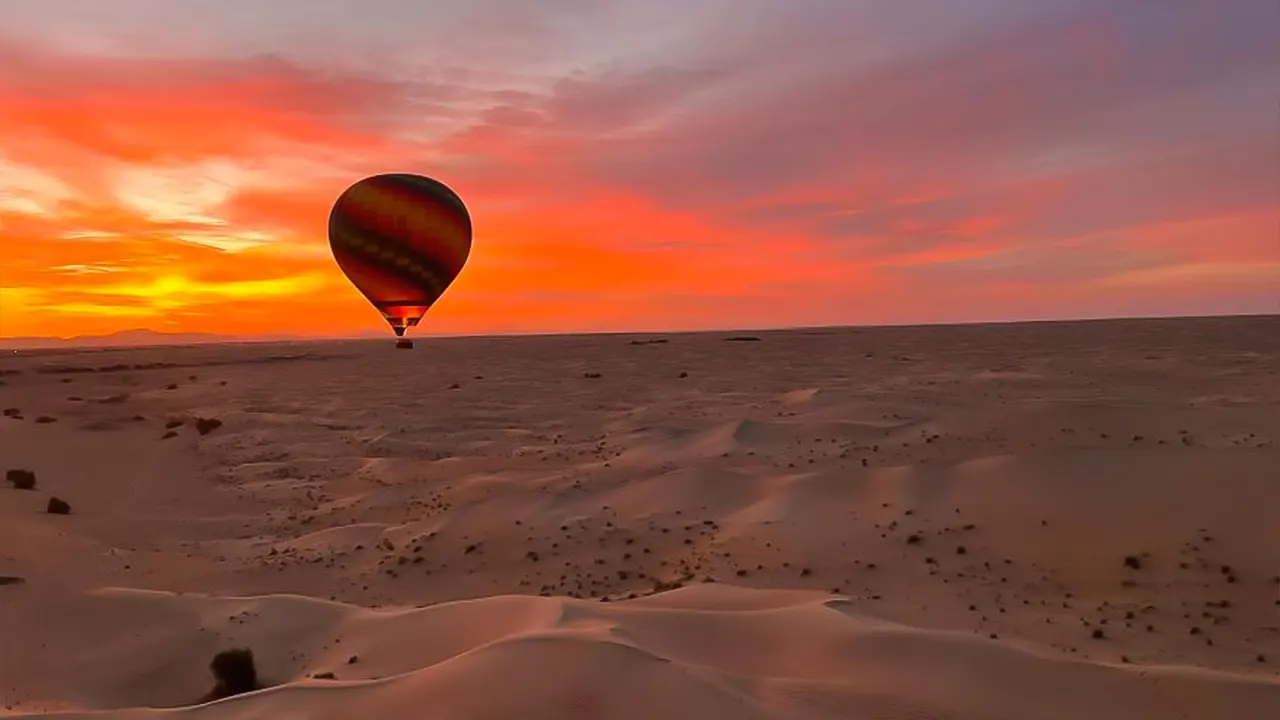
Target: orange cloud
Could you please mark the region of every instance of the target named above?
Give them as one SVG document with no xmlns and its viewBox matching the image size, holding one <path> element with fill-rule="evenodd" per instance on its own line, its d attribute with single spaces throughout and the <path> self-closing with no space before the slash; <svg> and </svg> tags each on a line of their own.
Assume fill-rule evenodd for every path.
<svg viewBox="0 0 1280 720">
<path fill-rule="evenodd" d="M 48 177 L 53 190 L 0 206 L 6 264 L 0 334 L 9 335 L 86 332 L 141 325 L 224 332 L 341 333 L 377 325 L 377 316 L 342 278 L 328 254 L 324 233 L 330 202 L 353 177 L 346 167 L 391 154 L 471 156 L 508 168 L 539 163 L 538 151 L 519 132 L 477 124 L 430 146 L 395 139 L 390 122 L 375 116 L 403 102 L 388 83 L 318 80 L 295 68 L 267 61 L 222 65 L 121 61 L 100 69 L 86 61 L 35 56 L 34 62 L 52 75 L 51 89 L 40 89 L 6 76 L 0 132 L 36 141 L 6 158 L 10 172 Z M 781 238 L 755 244 L 752 255 L 724 252 L 745 237 L 691 212 L 666 210 L 632 191 L 581 189 L 583 180 L 564 174 L 557 189 L 504 184 L 500 170 L 466 194 L 476 215 L 477 253 L 451 293 L 432 314 L 433 327 L 458 333 L 470 327 L 568 329 L 582 322 L 602 328 L 662 324 L 646 296 L 680 293 L 703 298 L 740 294 L 777 275 L 778 263 L 794 263 Z M 364 122 L 350 120 L 362 107 L 375 115 Z M 774 260 L 760 255 L 771 241 Z"/>
<path fill-rule="evenodd" d="M 367 131 L 368 109 L 393 109 L 405 93 L 401 85 L 372 78 L 312 72 L 270 57 L 231 60 L 144 59 L 79 57 L 42 53 L 38 49 L 0 45 L 0 89 L 4 98 L 0 119 L 8 136 L 37 141 L 33 144 L 6 143 L 7 156 L 40 161 L 39 154 L 57 146 L 129 163 L 184 163 L 214 157 L 240 157 L 300 145 L 334 147 L 349 151 L 370 152 L 387 147 L 386 139 Z"/>
</svg>

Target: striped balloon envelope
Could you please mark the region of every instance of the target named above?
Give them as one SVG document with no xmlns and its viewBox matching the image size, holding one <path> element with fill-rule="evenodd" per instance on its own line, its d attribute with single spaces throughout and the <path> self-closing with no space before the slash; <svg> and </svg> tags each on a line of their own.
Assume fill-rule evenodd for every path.
<svg viewBox="0 0 1280 720">
<path fill-rule="evenodd" d="M 338 266 L 357 289 L 380 311 L 397 336 L 403 336 L 408 327 L 415 327 L 460 273 L 471 250 L 472 228 L 469 212 L 457 194 L 443 183 L 420 175 L 396 173 L 372 176 L 355 183 L 341 194 L 330 212 L 328 229 L 330 246 Z"/>
</svg>

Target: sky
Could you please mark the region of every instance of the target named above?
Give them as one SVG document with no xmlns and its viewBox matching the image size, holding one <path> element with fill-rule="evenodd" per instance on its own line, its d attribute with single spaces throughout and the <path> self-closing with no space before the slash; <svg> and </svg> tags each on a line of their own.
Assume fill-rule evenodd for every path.
<svg viewBox="0 0 1280 720">
<path fill-rule="evenodd" d="M 415 172 L 443 180 L 462 196 L 474 218 L 474 245 L 468 265 L 415 334 L 690 329 L 1280 312 L 1280 7 L 1271 0 L 790 0 L 303 0 L 0 0 L 0 336 L 99 334 L 138 327 L 161 331 L 342 336 L 386 329 L 381 317 L 337 270 L 325 237 L 329 207 L 346 186 L 370 173 Z"/>
</svg>

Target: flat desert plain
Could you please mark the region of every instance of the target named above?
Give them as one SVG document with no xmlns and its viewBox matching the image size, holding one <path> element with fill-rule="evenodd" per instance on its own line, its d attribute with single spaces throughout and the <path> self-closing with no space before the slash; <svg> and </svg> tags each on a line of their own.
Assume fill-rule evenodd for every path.
<svg viewBox="0 0 1280 720">
<path fill-rule="evenodd" d="M 1010 720 L 1027 718 L 1277 720 L 1280 707 L 1280 317 L 806 330 L 752 333 L 420 339 L 413 351 L 394 350 L 391 340 L 6 353 L 1 360 L 0 468 L 34 473 L 35 488 L 21 489 L 22 472 L 0 487 L 0 692 L 7 717 L 218 720 L 371 719 Z M 203 704 L 216 651 L 250 647 L 264 689 Z M 69 513 L 47 513 L 51 497 L 66 502 Z"/>
</svg>

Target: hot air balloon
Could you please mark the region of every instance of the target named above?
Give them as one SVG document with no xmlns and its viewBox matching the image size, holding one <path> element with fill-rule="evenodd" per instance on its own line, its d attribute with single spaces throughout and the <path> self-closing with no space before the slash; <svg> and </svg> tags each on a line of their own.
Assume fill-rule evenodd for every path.
<svg viewBox="0 0 1280 720">
<path fill-rule="evenodd" d="M 441 182 L 418 174 L 393 173 L 372 176 L 358 181 L 339 196 L 330 212 L 328 230 L 331 249 L 337 264 L 350 281 L 384 317 L 398 338 L 417 324 L 459 274 L 470 254 L 472 229 L 469 212 L 457 194 Z M 397 347 L 412 347 L 412 342 L 401 338 Z"/>
</svg>

